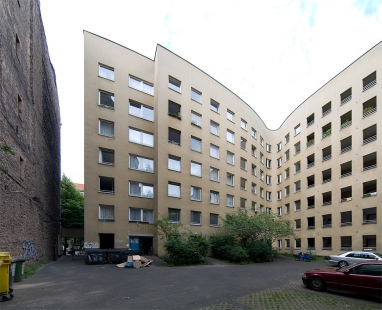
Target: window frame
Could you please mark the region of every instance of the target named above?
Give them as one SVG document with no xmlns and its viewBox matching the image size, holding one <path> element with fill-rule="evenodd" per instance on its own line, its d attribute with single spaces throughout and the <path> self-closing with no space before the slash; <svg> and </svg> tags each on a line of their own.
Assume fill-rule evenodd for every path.
<svg viewBox="0 0 382 310">
<path fill-rule="evenodd" d="M 141 79 L 135 76 L 131 75 L 129 75 L 129 87 L 149 95 L 154 96 L 154 84 L 151 83 L 147 81 Z M 135 82 L 139 82 L 140 86 L 139 88 L 134 86 L 134 85 L 132 82 L 133 79 Z M 143 89 L 145 89 L 144 85 L 150 87 L 150 92 L 145 90 Z"/>
<path fill-rule="evenodd" d="M 129 100 L 129 115 L 130 115 L 149 121 L 154 122 L 154 108 L 153 108 L 149 106 L 145 105 L 133 100 Z M 139 104 L 140 108 L 140 115 L 133 113 L 132 114 L 131 108 L 131 104 L 138 106 Z M 150 110 L 152 111 L 152 115 L 151 118 L 144 117 L 144 109 Z"/>
<path fill-rule="evenodd" d="M 101 164 L 112 166 L 115 166 L 115 150 L 99 147 L 99 152 L 98 163 Z M 109 162 L 105 161 L 102 160 L 103 156 L 102 157 L 103 152 L 102 154 L 103 151 L 107 153 L 113 154 L 113 162 Z"/>
<path fill-rule="evenodd" d="M 232 123 L 236 122 L 234 121 L 235 117 L 235 113 L 231 111 L 228 109 L 227 108 L 227 113 L 226 117 L 227 115 L 227 120 L 231 121 Z"/>
<path fill-rule="evenodd" d="M 192 176 L 201 177 L 202 177 L 202 164 L 194 161 L 191 161 L 190 164 L 190 173 Z M 193 171 L 193 165 L 195 165 L 195 166 L 200 168 L 200 174 L 194 174 Z"/>
<path fill-rule="evenodd" d="M 191 88 L 191 100 L 192 100 L 199 103 L 200 104 L 202 104 L 202 92 L 199 91 L 192 87 Z"/>
<path fill-rule="evenodd" d="M 219 146 L 218 146 L 214 144 L 210 143 L 210 157 L 217 159 L 220 159 L 220 150 Z M 212 151 L 216 151 L 217 153 L 217 157 L 213 156 L 213 155 Z"/>
<path fill-rule="evenodd" d="M 176 156 L 170 155 L 169 153 L 168 158 L 168 170 L 174 171 L 181 172 L 181 158 Z M 169 164 L 170 164 L 169 160 L 171 160 L 178 161 L 179 163 L 179 170 L 171 169 Z"/>
<path fill-rule="evenodd" d="M 181 93 L 181 81 L 169 75 L 168 78 L 169 76 L 168 84 L 168 88 L 169 88 L 179 93 Z M 176 85 L 178 82 L 179 86 Z"/>
<path fill-rule="evenodd" d="M 190 146 L 191 150 L 196 151 L 194 152 L 202 153 L 202 139 L 198 138 L 194 136 L 191 136 L 190 142 Z M 201 150 L 193 149 L 192 146 L 192 140 L 197 141 L 199 145 L 199 149 Z"/>
<path fill-rule="evenodd" d="M 99 212 L 98 221 L 110 222 L 114 222 L 115 220 L 115 210 L 114 205 L 111 205 L 99 204 Z M 102 207 L 113 207 L 109 209 L 112 209 L 112 219 L 109 214 L 106 218 L 101 217 L 101 211 Z M 103 213 L 108 213 L 107 211 Z"/>
<path fill-rule="evenodd" d="M 133 181 L 129 180 L 129 196 L 143 198 L 150 199 L 154 199 L 154 184 L 142 183 L 144 182 Z M 131 183 L 138 183 L 139 187 L 142 187 L 143 189 L 143 186 L 150 187 L 152 188 L 152 196 L 144 195 L 136 195 L 131 193 Z"/>
<path fill-rule="evenodd" d="M 99 89 L 98 91 L 99 95 L 98 102 L 98 106 L 106 108 L 112 110 L 116 109 L 115 108 L 114 93 L 109 92 L 102 90 Z M 108 95 L 112 97 L 111 100 L 113 101 L 113 105 L 102 104 L 101 101 L 101 93 Z"/>
<path fill-rule="evenodd" d="M 114 81 L 114 68 L 109 66 L 104 65 L 99 63 L 98 66 L 99 64 L 98 76 L 102 78 L 104 78 L 111 81 Z M 111 72 L 112 72 L 112 78 L 107 77 L 107 73 L 106 75 L 101 74 L 100 69 L 102 68 Z"/>
<path fill-rule="evenodd" d="M 145 172 L 152 173 L 154 173 L 154 159 L 133 154 L 129 153 L 129 169 Z M 144 165 L 144 160 L 150 160 L 152 165 L 148 167 L 152 168 L 151 170 L 146 168 L 147 169 L 134 168 L 131 164 L 131 158 L 133 156 L 137 157 L 138 161 L 140 160 L 138 159 L 142 159 L 143 161 L 142 165 L 143 163 Z"/>
<path fill-rule="evenodd" d="M 181 198 L 181 184 L 179 183 L 168 181 L 168 197 L 179 198 Z M 174 187 L 174 189 L 177 188 L 178 190 L 178 195 L 172 194 L 170 194 L 171 190 L 170 191 L 170 187 Z"/>
<path fill-rule="evenodd" d="M 192 201 L 196 201 L 201 202 L 202 200 L 202 188 L 194 186 L 191 185 L 190 190 L 190 200 Z M 197 190 L 199 194 L 198 193 L 199 198 L 197 199 L 193 199 L 192 192 L 193 190 Z"/>
<path fill-rule="evenodd" d="M 219 112 L 220 104 L 214 100 L 212 98 L 210 101 L 210 110 L 211 110 L 216 113 L 220 114 Z M 216 107 L 216 110 L 211 108 L 212 107 Z"/>
<path fill-rule="evenodd" d="M 114 122 L 102 119 L 99 119 L 99 126 L 98 133 L 101 137 L 102 136 L 110 138 L 115 138 Z M 113 131 L 112 135 L 103 134 L 101 133 L 101 129 L 103 122 L 106 126 L 107 123 L 112 125 L 112 131 Z"/>
<path fill-rule="evenodd" d="M 152 224 L 154 221 L 154 210 L 148 209 L 139 208 L 129 207 L 129 222 L 143 223 L 147 223 Z M 140 210 L 140 220 L 135 220 L 131 218 L 131 209 L 138 210 Z M 144 221 L 144 212 L 152 213 L 151 219 L 152 217 L 152 221 Z"/>
<path fill-rule="evenodd" d="M 154 134 L 147 132 L 143 130 L 138 129 L 133 127 L 129 127 L 129 136 L 128 140 L 129 142 L 145 146 L 150 147 L 154 147 Z M 140 133 L 140 142 L 139 142 L 132 140 L 131 139 L 131 130 Z M 143 139 L 144 135 L 145 134 L 152 137 L 152 145 L 143 143 Z"/>
</svg>

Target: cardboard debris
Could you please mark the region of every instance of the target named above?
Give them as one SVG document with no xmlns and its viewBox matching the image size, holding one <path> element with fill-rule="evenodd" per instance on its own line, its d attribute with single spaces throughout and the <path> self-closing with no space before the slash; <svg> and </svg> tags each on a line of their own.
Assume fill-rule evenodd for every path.
<svg viewBox="0 0 382 310">
<path fill-rule="evenodd" d="M 134 255 L 132 256 L 128 256 L 127 262 L 125 262 L 115 265 L 120 268 L 124 268 L 126 264 L 126 263 L 131 262 L 133 263 L 133 267 L 136 268 L 140 268 L 145 267 L 149 265 L 154 261 L 152 260 L 150 260 L 142 256 L 138 255 Z"/>
</svg>

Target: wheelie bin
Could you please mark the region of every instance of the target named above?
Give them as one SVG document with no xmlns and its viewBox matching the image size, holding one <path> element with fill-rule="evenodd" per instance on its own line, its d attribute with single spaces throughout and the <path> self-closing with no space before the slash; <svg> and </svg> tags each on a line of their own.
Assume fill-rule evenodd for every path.
<svg viewBox="0 0 382 310">
<path fill-rule="evenodd" d="M 11 288 L 12 282 L 12 273 L 11 268 L 12 260 L 9 252 L 0 252 L 0 296 L 2 296 L 3 301 L 8 301 L 12 299 L 13 297 L 13 293 L 12 295 L 13 289 Z"/>
<path fill-rule="evenodd" d="M 25 259 L 21 258 L 16 258 L 18 259 L 14 259 L 13 262 L 16 263 L 15 273 L 14 276 L 14 281 L 15 283 L 22 282 L 23 280 L 24 269 L 24 265 Z"/>
</svg>

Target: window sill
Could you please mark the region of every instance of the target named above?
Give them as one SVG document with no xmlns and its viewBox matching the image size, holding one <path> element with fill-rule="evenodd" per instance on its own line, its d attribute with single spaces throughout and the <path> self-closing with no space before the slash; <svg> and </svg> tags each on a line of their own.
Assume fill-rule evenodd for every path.
<svg viewBox="0 0 382 310">
<path fill-rule="evenodd" d="M 219 228 L 219 225 L 210 225 L 210 227 L 217 228 Z"/>
<path fill-rule="evenodd" d="M 98 219 L 99 222 L 115 222 L 115 220 L 113 219 Z"/>
<path fill-rule="evenodd" d="M 130 170 L 139 171 L 147 173 L 149 173 L 153 174 L 154 172 L 155 171 L 150 171 L 138 169 L 136 169 L 129 167 Z M 113 165 L 114 167 L 114 164 Z"/>
<path fill-rule="evenodd" d="M 154 94 L 151 94 L 143 91 L 139 89 L 133 87 L 129 85 L 129 88 L 133 89 L 140 92 L 148 95 L 154 97 Z"/>
<path fill-rule="evenodd" d="M 191 226 L 201 226 L 201 223 L 190 223 Z"/>
<path fill-rule="evenodd" d="M 98 164 L 110 166 L 114 166 L 113 167 L 116 165 L 113 163 L 99 162 L 98 163 Z"/>
<path fill-rule="evenodd" d="M 98 104 L 98 106 L 104 108 L 112 110 L 115 110 L 114 107 L 109 106 L 100 104 Z"/>
<path fill-rule="evenodd" d="M 111 136 L 103 135 L 99 133 L 98 135 L 104 137 L 112 139 L 116 138 L 114 137 L 116 136 Z"/>
<path fill-rule="evenodd" d="M 98 75 L 98 77 L 109 81 L 114 82 L 114 80 L 110 79 L 107 78 L 102 76 Z"/>
<path fill-rule="evenodd" d="M 191 100 L 200 104 L 201 104 L 203 103 L 191 98 Z"/>
<path fill-rule="evenodd" d="M 192 123 L 191 124 L 191 125 L 201 129 L 202 128 L 201 125 L 196 124 Z"/>
<path fill-rule="evenodd" d="M 182 198 L 178 196 L 174 196 L 168 195 L 168 197 L 173 198 L 181 199 Z"/>
<path fill-rule="evenodd" d="M 172 88 L 169 86 L 168 88 L 172 90 L 177 93 L 181 94 L 181 91 L 176 90 Z"/>
<path fill-rule="evenodd" d="M 152 224 L 152 222 L 143 221 L 139 221 L 129 220 L 129 223 L 133 223 L 148 224 Z"/>
<path fill-rule="evenodd" d="M 99 190 L 98 193 L 107 194 L 113 194 L 114 196 L 115 192 L 113 191 L 105 191 Z"/>
<path fill-rule="evenodd" d="M 144 198 L 147 199 L 152 199 L 155 197 L 151 197 L 141 196 L 129 194 L 130 197 Z"/>
</svg>

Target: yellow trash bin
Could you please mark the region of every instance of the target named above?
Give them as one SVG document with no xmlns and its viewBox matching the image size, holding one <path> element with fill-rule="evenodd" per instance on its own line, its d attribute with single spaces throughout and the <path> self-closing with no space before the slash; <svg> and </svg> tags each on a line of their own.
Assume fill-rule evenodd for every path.
<svg viewBox="0 0 382 310">
<path fill-rule="evenodd" d="M 9 284 L 10 278 L 9 274 L 10 270 L 10 265 L 12 262 L 12 260 L 9 252 L 0 252 L 0 295 L 4 295 L 8 294 L 9 288 Z"/>
</svg>

